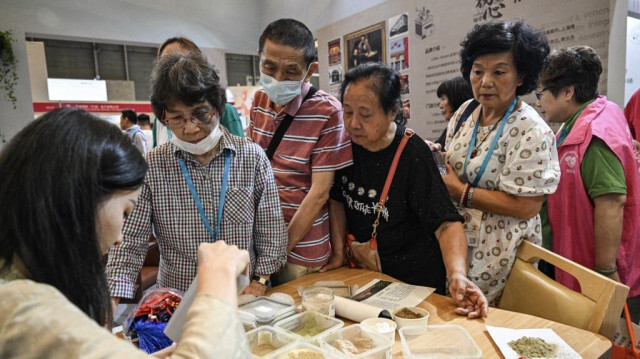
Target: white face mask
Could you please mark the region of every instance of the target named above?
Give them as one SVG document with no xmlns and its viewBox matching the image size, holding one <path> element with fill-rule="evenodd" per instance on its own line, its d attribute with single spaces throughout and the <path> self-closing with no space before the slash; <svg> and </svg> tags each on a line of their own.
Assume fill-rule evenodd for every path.
<svg viewBox="0 0 640 359">
<path fill-rule="evenodd" d="M 174 144 L 179 148 L 185 151 L 195 155 L 201 155 L 206 153 L 214 148 L 219 141 L 222 136 L 222 131 L 220 131 L 219 126 L 215 126 L 209 135 L 201 140 L 197 143 L 192 143 L 180 140 L 177 136 L 173 136 L 170 141 Z"/>
<path fill-rule="evenodd" d="M 278 81 L 274 78 L 260 71 L 260 81 L 259 81 L 270 100 L 280 106 L 284 106 L 290 102 L 301 93 L 301 87 L 306 77 L 307 72 L 300 81 Z"/>
</svg>

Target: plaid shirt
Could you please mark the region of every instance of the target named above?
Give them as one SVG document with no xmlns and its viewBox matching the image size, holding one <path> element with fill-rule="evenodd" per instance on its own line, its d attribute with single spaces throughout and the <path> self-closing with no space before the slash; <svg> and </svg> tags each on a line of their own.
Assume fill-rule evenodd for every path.
<svg viewBox="0 0 640 359">
<path fill-rule="evenodd" d="M 286 263 L 287 230 L 283 219 L 273 174 L 267 158 L 263 150 L 248 140 L 231 135 L 222 125 L 223 134 L 219 150 L 209 164 L 204 166 L 198 163 L 191 154 L 179 149 L 171 142 L 156 148 L 148 154 L 149 169 L 136 206 L 125 222 L 123 243 L 110 249 L 106 273 L 112 296 L 129 298 L 134 295 L 136 279 L 144 261 L 153 224 L 161 255 L 158 281 L 158 286 L 186 290 L 197 272 L 197 249 L 200 243 L 212 241 L 210 234 L 203 223 L 179 165 L 178 159 L 184 160 L 211 226 L 216 227 L 218 206 L 224 167 L 224 149 L 231 149 L 232 155 L 228 186 L 224 207 L 219 239 L 249 251 L 251 260 L 250 273 L 270 274 L 279 270 Z"/>
</svg>

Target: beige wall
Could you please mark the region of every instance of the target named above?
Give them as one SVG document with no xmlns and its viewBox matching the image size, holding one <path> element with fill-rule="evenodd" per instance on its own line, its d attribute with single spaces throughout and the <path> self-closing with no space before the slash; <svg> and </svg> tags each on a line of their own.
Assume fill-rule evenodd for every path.
<svg viewBox="0 0 640 359">
<path fill-rule="evenodd" d="M 329 34 L 320 45 L 320 61 L 326 63 L 326 41 L 343 35 L 348 32 L 405 11 L 414 12 L 416 4 L 445 4 L 453 11 L 446 21 L 456 24 L 456 9 L 460 4 L 475 3 L 467 0 L 319 0 L 315 1 L 283 0 L 240 0 L 222 3 L 203 0 L 190 0 L 179 2 L 144 0 L 104 1 L 100 2 L 76 0 L 62 1 L 32 0 L 3 0 L 0 9 L 0 22 L 2 29 L 13 29 L 17 41 L 13 47 L 18 60 L 18 69 L 19 82 L 15 90 L 18 101 L 16 110 L 0 93 L 0 133 L 9 139 L 33 118 L 32 101 L 43 99 L 42 85 L 37 83 L 47 77 L 42 72 L 42 49 L 37 63 L 31 64 L 27 52 L 26 35 L 84 41 L 91 38 L 98 41 L 144 45 L 158 44 L 169 36 L 186 36 L 198 43 L 218 69 L 223 83 L 227 83 L 224 65 L 224 51 L 229 50 L 239 53 L 254 54 L 258 37 L 269 22 L 282 17 L 293 17 L 307 24 L 313 32 L 319 34 L 320 28 L 329 27 L 333 24 L 342 23 L 345 30 Z M 622 105 L 623 100 L 626 12 L 628 6 L 638 6 L 638 0 L 610 0 L 612 25 L 609 36 L 609 67 L 607 89 L 611 99 Z M 538 6 L 533 13 L 558 13 L 566 3 L 573 4 L 574 0 L 555 0 L 548 6 Z M 30 65 L 39 74 L 35 82 L 30 79 Z M 518 3 L 538 4 L 540 0 L 523 0 Z M 321 87 L 326 78 L 325 74 L 321 73 Z M 585 7 L 581 4 L 571 11 Z M 527 17 L 527 12 L 517 15 Z M 32 94 L 32 86 L 38 90 Z M 387 9 L 387 14 L 379 9 Z"/>
<path fill-rule="evenodd" d="M 409 68 L 399 72 L 408 76 L 410 92 L 402 100 L 410 100 L 411 116 L 409 126 L 425 139 L 436 139 L 446 126 L 445 122 L 437 105 L 439 101 L 436 94 L 437 87 L 442 81 L 460 75 L 459 43 L 476 22 L 487 21 L 482 19 L 483 9 L 477 9 L 475 1 L 457 0 L 390 0 L 317 30 L 320 80 L 320 88 L 335 94 L 339 92 L 340 84 L 329 84 L 328 42 L 340 38 L 342 59 L 340 70 L 345 71 L 345 35 L 381 22 L 385 22 L 386 40 L 385 48 L 386 58 L 385 62 L 389 63 L 390 18 L 405 13 L 409 16 L 409 30 L 407 34 L 409 45 Z M 622 107 L 624 100 L 624 84 L 626 23 L 627 1 L 605 0 L 534 0 L 536 1 L 505 2 L 499 20 L 522 18 L 533 26 L 551 32 L 547 34 L 552 49 L 579 44 L 593 46 L 602 58 L 605 71 L 601 77 L 600 91 Z M 419 9 L 429 10 L 432 32 L 423 37 L 418 35 L 415 28 Z M 522 97 L 530 104 L 535 105 L 535 97 L 531 94 Z"/>
</svg>

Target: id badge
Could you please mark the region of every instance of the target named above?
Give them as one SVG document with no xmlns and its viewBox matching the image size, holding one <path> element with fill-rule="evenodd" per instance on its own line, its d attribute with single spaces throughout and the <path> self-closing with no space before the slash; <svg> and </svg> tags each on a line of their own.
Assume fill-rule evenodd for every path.
<svg viewBox="0 0 640 359">
<path fill-rule="evenodd" d="M 481 229 L 482 215 L 482 211 L 477 209 L 467 208 L 465 209 L 463 229 L 464 228 L 469 248 L 476 248 L 479 244 L 479 240 Z"/>
</svg>

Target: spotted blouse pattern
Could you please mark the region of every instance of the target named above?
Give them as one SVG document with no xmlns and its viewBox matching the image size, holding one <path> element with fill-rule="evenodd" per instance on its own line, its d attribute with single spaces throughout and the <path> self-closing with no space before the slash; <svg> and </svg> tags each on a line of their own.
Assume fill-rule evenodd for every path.
<svg viewBox="0 0 640 359">
<path fill-rule="evenodd" d="M 554 133 L 534 109 L 523 101 L 520 106 L 510 115 L 477 187 L 518 196 L 537 196 L 553 193 L 559 181 L 560 171 Z M 517 247 L 524 239 L 540 245 L 542 240 L 540 216 L 537 215 L 527 220 L 484 212 L 461 206 L 454 201 L 459 212 L 465 219 L 465 230 L 471 227 L 477 228 L 477 246 L 469 248 L 469 260 L 468 277 L 481 288 L 492 306 L 498 303 L 514 261 Z M 477 119 L 471 115 L 454 135 L 455 126 L 469 101 L 457 111 L 448 127 L 446 143 L 446 158 L 460 179 L 465 183 L 473 183 L 480 170 L 484 159 L 497 133 L 497 128 L 489 134 L 476 150 L 476 156 L 468 161 L 467 173 L 463 173 L 467 151 Z M 491 130 L 491 126 L 479 126 L 476 143 L 482 138 L 482 134 Z"/>
</svg>

